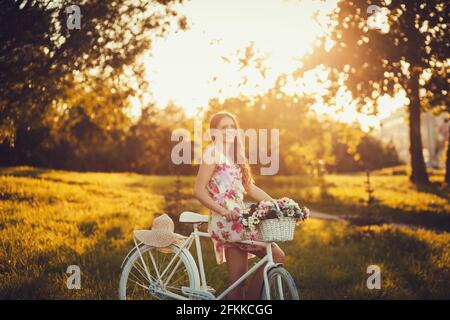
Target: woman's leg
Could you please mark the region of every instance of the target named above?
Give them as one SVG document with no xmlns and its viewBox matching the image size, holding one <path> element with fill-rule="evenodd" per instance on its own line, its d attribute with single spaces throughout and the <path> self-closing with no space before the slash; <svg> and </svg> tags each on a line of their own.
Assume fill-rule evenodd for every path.
<svg viewBox="0 0 450 320">
<path fill-rule="evenodd" d="M 259 300 L 264 278 L 264 273 L 263 273 L 265 265 L 261 266 L 253 275 L 250 283 L 246 293 L 246 299 L 251 300 Z M 275 263 L 283 263 L 284 261 L 285 255 L 281 248 L 276 244 L 272 249 L 272 253 L 273 259 Z M 260 251 L 254 254 L 261 258 L 266 255 L 266 250 Z"/>
<path fill-rule="evenodd" d="M 237 247 L 227 247 L 225 250 L 225 257 L 227 262 L 228 270 L 228 281 L 230 286 L 233 283 L 245 273 L 248 269 L 248 257 L 247 252 L 243 251 Z M 227 294 L 227 299 L 232 300 L 242 300 L 244 297 L 244 282 L 243 282 Z"/>
</svg>

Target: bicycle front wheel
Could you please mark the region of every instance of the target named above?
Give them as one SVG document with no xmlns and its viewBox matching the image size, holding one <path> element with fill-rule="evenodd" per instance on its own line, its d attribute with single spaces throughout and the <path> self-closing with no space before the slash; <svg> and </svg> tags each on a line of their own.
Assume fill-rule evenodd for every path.
<svg viewBox="0 0 450 320">
<path fill-rule="evenodd" d="M 290 274 L 285 268 L 280 266 L 269 269 L 268 276 L 270 299 L 271 300 L 299 300 L 298 292 L 294 280 Z M 269 298 L 266 293 L 265 286 L 263 285 L 261 293 L 261 300 L 269 300 Z"/>
<path fill-rule="evenodd" d="M 188 250 L 182 250 L 175 260 L 172 259 L 180 249 L 173 245 L 167 248 L 157 248 L 146 245 L 140 246 L 140 255 L 137 249 L 129 258 L 123 268 L 119 285 L 119 298 L 122 300 L 154 300 L 177 299 L 169 294 L 172 293 L 183 296 L 181 289 L 183 286 L 193 288 L 199 287 L 199 278 L 198 273 L 194 268 L 195 262 L 190 254 Z"/>
</svg>

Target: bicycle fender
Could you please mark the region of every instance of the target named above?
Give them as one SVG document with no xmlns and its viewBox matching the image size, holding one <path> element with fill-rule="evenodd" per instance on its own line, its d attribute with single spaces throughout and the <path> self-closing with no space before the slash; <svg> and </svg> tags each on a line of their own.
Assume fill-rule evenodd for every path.
<svg viewBox="0 0 450 320">
<path fill-rule="evenodd" d="M 128 253 L 123 260 L 120 267 L 122 269 L 124 265 L 128 260 L 131 255 L 135 253 L 134 252 L 138 249 L 137 248 L 135 245 Z M 143 243 L 141 243 L 137 246 L 140 247 L 146 245 Z"/>
</svg>

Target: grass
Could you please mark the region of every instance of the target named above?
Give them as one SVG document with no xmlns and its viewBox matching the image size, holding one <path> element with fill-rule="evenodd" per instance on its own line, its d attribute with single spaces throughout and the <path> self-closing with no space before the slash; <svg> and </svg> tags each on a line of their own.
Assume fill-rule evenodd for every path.
<svg viewBox="0 0 450 320">
<path fill-rule="evenodd" d="M 389 170 L 385 169 L 374 173 L 371 177 L 371 186 L 375 202 L 371 210 L 372 217 L 382 221 L 416 225 L 443 231 L 450 231 L 450 187 L 443 185 L 444 175 L 443 171 L 432 171 L 430 177 L 431 185 L 426 187 L 418 187 L 411 183 L 406 175 L 393 175 L 392 173 L 400 170 L 395 168 Z M 270 194 L 276 198 L 287 194 L 314 209 L 346 217 L 367 216 L 366 204 L 368 195 L 366 189 L 366 174 L 354 174 L 352 175 L 325 175 L 323 181 L 306 177 L 258 177 L 259 184 Z"/>
<path fill-rule="evenodd" d="M 170 176 L 150 176 L 122 173 L 81 173 L 46 170 L 24 167 L 0 169 L 0 299 L 117 299 L 117 294 L 121 263 L 131 246 L 132 230 L 150 227 L 154 215 L 173 208 L 171 193 L 175 178 Z M 311 220 L 297 229 L 295 241 L 279 244 L 287 254 L 286 267 L 293 275 L 302 298 L 311 299 L 429 298 L 449 298 L 450 273 L 449 233 L 403 227 L 386 226 L 358 227 L 345 222 Z M 216 265 L 210 240 L 204 238 L 203 245 L 208 282 L 220 292 L 224 288 L 226 280 L 226 265 Z M 269 193 L 276 191 L 289 196 L 304 196 L 316 187 L 312 186 L 299 190 L 294 186 L 298 183 L 295 178 L 277 177 Z M 403 192 L 406 198 L 399 209 L 413 212 L 414 203 L 432 211 L 447 210 L 448 203 L 442 202 L 442 197 L 433 193 L 428 196 L 436 200 L 437 207 L 414 199 L 408 192 L 428 193 L 424 191 Z M 193 177 L 182 177 L 183 188 L 180 208 L 208 212 L 189 197 L 193 181 Z M 81 267 L 81 290 L 68 290 L 66 286 L 66 268 L 73 263 Z M 368 265 L 377 265 L 381 268 L 382 290 L 369 290 L 366 286 Z M 341 199 L 351 207 L 359 202 L 350 194 L 342 193 Z M 346 183 L 354 178 L 355 190 L 359 188 L 358 178 L 344 176 Z M 339 182 L 340 176 L 332 176 L 329 181 Z M 176 231 L 188 232 L 177 224 Z M 321 202 L 311 196 L 311 203 Z M 393 205 L 384 199 L 386 206 Z"/>
</svg>

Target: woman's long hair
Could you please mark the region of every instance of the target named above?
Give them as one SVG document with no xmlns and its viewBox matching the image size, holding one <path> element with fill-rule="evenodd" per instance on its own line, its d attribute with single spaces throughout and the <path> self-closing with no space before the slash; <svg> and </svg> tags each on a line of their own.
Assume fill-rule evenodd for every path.
<svg viewBox="0 0 450 320">
<path fill-rule="evenodd" d="M 237 148 L 237 158 L 242 160 L 237 163 L 241 170 L 242 174 L 242 179 L 244 188 L 246 192 L 248 191 L 250 186 L 254 181 L 250 168 L 248 161 L 245 155 L 245 146 L 238 133 L 239 125 L 235 115 L 227 111 L 220 111 L 211 116 L 210 122 L 210 129 L 217 129 L 220 122 L 224 117 L 228 117 L 232 119 L 236 128 L 236 136 L 234 139 L 234 144 Z M 214 143 L 214 134 L 212 136 L 211 135 Z"/>
</svg>

